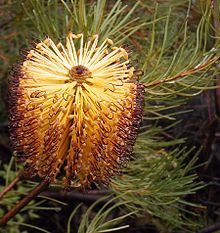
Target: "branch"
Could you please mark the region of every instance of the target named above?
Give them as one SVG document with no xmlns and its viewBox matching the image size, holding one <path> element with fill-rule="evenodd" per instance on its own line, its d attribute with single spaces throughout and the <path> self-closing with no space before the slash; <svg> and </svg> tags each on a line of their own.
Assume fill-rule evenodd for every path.
<svg viewBox="0 0 220 233">
<path fill-rule="evenodd" d="M 50 191 L 45 191 L 41 193 L 42 198 L 43 196 L 50 197 L 56 199 L 73 200 L 81 201 L 86 202 L 94 202 L 96 201 L 105 195 L 109 194 L 112 192 L 109 190 L 94 190 L 87 192 L 89 193 L 74 191 L 67 191 L 63 190 L 57 191 L 52 191 L 48 190 Z M 107 200 L 106 198 L 105 202 Z"/>
<path fill-rule="evenodd" d="M 22 173 L 19 173 L 17 177 L 8 185 L 4 188 L 4 190 L 0 192 L 0 200 L 2 199 L 4 195 L 8 193 L 18 182 L 19 181 L 23 178 L 24 172 L 20 172 Z"/>
<path fill-rule="evenodd" d="M 10 219 L 15 215 L 24 207 L 38 195 L 44 188 L 48 187 L 49 183 L 50 183 L 49 179 L 45 179 L 40 183 L 27 195 L 22 199 L 10 210 L 0 219 L 0 225 L 3 225 L 7 223 L 9 219 Z"/>
<path fill-rule="evenodd" d="M 144 83 L 144 86 L 147 87 L 151 87 L 156 86 L 160 84 L 169 82 L 174 81 L 180 78 L 182 78 L 184 77 L 192 74 L 202 70 L 204 69 L 211 64 L 218 60 L 219 58 L 220 57 L 216 56 L 215 57 L 207 61 L 207 62 L 200 65 L 197 65 L 197 66 L 193 68 L 179 73 L 169 78 L 158 80 L 148 83 Z"/>
<path fill-rule="evenodd" d="M 220 222 L 217 223 L 212 225 L 211 225 L 202 229 L 197 231 L 197 233 L 210 233 L 214 232 L 218 230 L 220 230 Z"/>
</svg>

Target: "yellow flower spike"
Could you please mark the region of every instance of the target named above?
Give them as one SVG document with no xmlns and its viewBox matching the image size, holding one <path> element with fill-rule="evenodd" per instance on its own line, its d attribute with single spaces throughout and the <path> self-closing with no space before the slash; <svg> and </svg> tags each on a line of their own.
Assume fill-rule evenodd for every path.
<svg viewBox="0 0 220 233">
<path fill-rule="evenodd" d="M 84 42 L 84 35 L 69 33 L 66 38 L 66 45 L 61 43 L 57 45 L 49 38 L 38 44 L 28 53 L 24 61 L 15 67 L 11 78 L 10 99 L 10 128 L 11 140 L 18 159 L 25 162 L 27 172 L 31 177 L 38 176 L 43 179 L 50 178 L 51 182 L 55 182 L 57 175 L 65 171 L 64 181 L 67 186 L 73 183 L 86 187 L 93 183 L 108 183 L 111 177 L 120 172 L 120 168 L 125 166 L 130 157 L 140 124 L 143 111 L 143 85 L 134 80 L 134 68 L 129 65 L 128 54 L 124 49 L 113 46 L 113 40 L 107 39 L 99 45 L 98 35 L 94 35 L 89 40 Z"/>
</svg>

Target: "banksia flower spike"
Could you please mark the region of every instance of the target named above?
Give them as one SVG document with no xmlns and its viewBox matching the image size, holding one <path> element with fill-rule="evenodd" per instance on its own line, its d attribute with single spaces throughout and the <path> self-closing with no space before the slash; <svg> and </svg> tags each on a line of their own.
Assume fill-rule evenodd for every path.
<svg viewBox="0 0 220 233">
<path fill-rule="evenodd" d="M 18 159 L 25 162 L 26 170 L 29 176 L 38 176 L 43 179 L 49 178 L 53 183 L 58 175 L 65 171 L 64 183 L 68 186 L 77 179 L 79 185 L 86 187 L 93 183 L 107 183 L 111 177 L 119 172 L 121 167 L 125 166 L 132 151 L 140 124 L 143 110 L 143 85 L 138 83 L 134 68 L 130 66 L 127 52 L 122 48 L 114 46 L 112 40 L 107 39 L 99 45 L 99 39 L 96 34 L 85 43 L 83 34 L 75 35 L 69 32 L 64 46 L 61 42 L 57 46 L 49 37 L 37 44 L 26 56 L 23 62 L 19 64 L 14 68 L 11 79 L 10 98 L 10 131 L 12 144 Z"/>
</svg>

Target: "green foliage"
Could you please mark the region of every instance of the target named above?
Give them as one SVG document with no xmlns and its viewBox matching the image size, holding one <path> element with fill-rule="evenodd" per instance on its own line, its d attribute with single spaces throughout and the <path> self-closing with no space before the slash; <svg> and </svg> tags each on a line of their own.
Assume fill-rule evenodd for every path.
<svg viewBox="0 0 220 233">
<path fill-rule="evenodd" d="M 49 232 L 40 227 L 27 223 L 27 221 L 38 219 L 41 217 L 35 210 L 56 211 L 60 211 L 61 208 L 54 205 L 54 207 L 50 206 L 51 207 L 44 206 L 47 200 L 51 201 L 53 203 L 59 203 L 60 206 L 66 204 L 56 200 L 52 198 L 42 197 L 42 200 L 37 201 L 33 200 L 24 208 L 23 208 L 21 212 L 16 215 L 14 219 L 10 220 L 4 228 L 5 229 L 0 229 L 0 232 L 5 233 L 20 233 L 20 227 L 23 226 L 27 231 L 22 231 L 22 233 L 26 233 L 30 229 L 34 229 L 40 232 L 44 232 L 48 233 Z M 36 182 L 27 182 L 23 181 L 23 182 L 18 183 L 17 187 L 6 195 L 0 202 L 0 216 L 3 216 L 7 211 L 11 209 L 14 205 L 22 196 L 26 195 L 36 186 Z M 4 188 L 6 186 L 15 179 L 17 175 L 17 171 L 14 171 L 13 167 L 15 166 L 13 157 L 8 164 L 3 165 L 4 169 L 0 171 L 0 179 L 5 180 L 5 185 L 0 185 L 0 190 L 1 192 Z M 21 170 L 21 166 L 14 170 Z"/>
<path fill-rule="evenodd" d="M 125 205 L 130 211 L 135 210 L 138 215 L 146 215 L 148 212 L 151 216 L 160 218 L 167 223 L 167 232 L 169 232 L 169 228 L 177 231 L 178 228 L 183 228 L 186 230 L 198 226 L 198 222 L 194 222 L 186 218 L 185 211 L 186 206 L 191 204 L 183 200 L 183 197 L 194 193 L 199 189 L 203 187 L 202 183 L 196 181 L 197 176 L 191 172 L 194 168 L 193 166 L 196 161 L 195 156 L 186 166 L 184 161 L 191 152 L 184 149 L 176 149 L 168 153 L 164 150 L 161 150 L 156 153 L 151 150 L 143 152 L 138 154 L 136 159 L 130 162 L 129 167 L 124 172 L 122 176 L 112 182 L 113 189 L 117 195 L 124 194 L 121 198 L 122 200 L 127 202 Z"/>
<path fill-rule="evenodd" d="M 0 6 L 4 14 L 2 22 L 3 28 L 1 34 L 0 45 L 3 49 L 0 53 L 2 58 L 0 62 L 0 80 L 2 89 L 7 81 L 9 67 L 18 59 L 20 48 L 28 47 L 31 40 L 42 40 L 47 35 L 58 41 L 63 39 L 69 31 L 76 33 L 84 32 L 87 37 L 98 33 L 101 39 L 110 38 L 114 40 L 117 45 L 126 45 L 132 47 L 131 57 L 133 64 L 145 73 L 139 80 L 146 86 L 146 102 L 143 126 L 135 147 L 135 157 L 123 171 L 123 175 L 114 179 L 111 185 L 111 191 L 114 196 L 104 198 L 91 205 L 82 218 L 78 229 L 79 233 L 120 231 L 128 226 L 126 222 L 127 218 L 146 218 L 148 223 L 154 224 L 162 232 L 178 232 L 181 228 L 191 232 L 198 226 L 199 220 L 195 213 L 198 206 L 186 201 L 186 197 L 193 194 L 203 186 L 197 179 L 195 168 L 196 157 L 193 156 L 194 150 L 186 148 L 182 149 L 185 140 L 181 138 L 169 141 L 164 140 L 164 133 L 178 124 L 177 117 L 183 113 L 193 114 L 188 110 L 178 110 L 184 105 L 188 98 L 200 93 L 204 90 L 215 88 L 215 75 L 220 71 L 216 65 L 219 55 L 219 37 L 214 37 L 215 32 L 211 22 L 213 13 L 210 5 L 200 1 L 191 2 L 187 0 L 177 1 L 172 0 L 160 1 L 157 5 L 154 0 L 144 1 L 131 1 L 130 5 L 124 5 L 125 1 L 110 1 L 100 0 L 94 1 L 74 0 L 56 0 L 52 1 L 28 0 L 26 1 L 6 1 L 7 4 Z M 36 210 L 48 211 L 47 207 L 42 206 L 47 200 L 33 201 L 8 224 L 3 232 L 15 233 L 20 232 L 20 226 L 33 228 L 38 231 L 47 232 L 49 231 L 27 224 L 26 220 L 35 219 L 41 217 Z M 24 182 L 18 185 L 16 190 L 11 192 L 1 202 L 0 216 L 4 214 L 21 196 L 33 188 L 33 184 Z M 6 184 L 16 176 L 16 172 L 11 169 L 12 161 L 9 165 L 3 164 L 4 168 L 0 173 L 0 177 L 5 180 Z M 72 221 L 83 204 L 79 204 L 72 212 L 66 226 L 67 232 L 71 233 Z M 6 119 L 4 103 L 1 99 L 0 105 L 1 119 Z M 92 217 L 92 210 L 102 204 L 104 200 L 106 204 L 98 210 L 96 215 Z M 120 208 L 120 213 L 118 217 L 108 218 L 111 213 Z M 165 127 L 159 125 L 164 119 L 169 121 Z M 217 22 L 220 22 L 218 12 L 213 12 Z"/>
<path fill-rule="evenodd" d="M 105 10 L 106 0 L 98 0 L 95 4 L 95 1 L 91 6 L 87 7 L 85 2 L 82 0 L 75 1 L 71 0 L 66 1 L 62 0 L 47 1 L 31 0 L 22 4 L 27 16 L 26 22 L 31 22 L 31 26 L 37 29 L 32 31 L 34 37 L 42 39 L 47 35 L 56 40 L 62 39 L 70 31 L 76 33 L 84 32 L 85 38 L 95 34 L 99 34 L 101 40 L 109 37 L 114 39 L 117 43 L 121 43 L 127 39 L 132 34 L 145 24 L 138 25 L 134 23 L 139 19 L 137 17 L 131 20 L 131 16 L 138 5 L 138 1 L 125 15 L 125 10 L 129 7 L 123 5 L 121 1 L 116 1 L 116 3 L 111 5 L 112 9 L 106 14 Z"/>
<path fill-rule="evenodd" d="M 15 191 L 11 192 L 3 198 L 0 202 L 0 207 L 1 205 L 0 212 L 0 216 L 3 216 L 14 204 L 16 202 L 20 199 L 20 195 L 22 194 L 26 194 L 30 191 L 32 187 L 27 187 L 23 185 L 18 185 L 17 189 Z M 19 225 L 23 225 L 27 219 L 27 215 L 21 212 L 15 216 L 15 218 L 17 222 L 9 221 L 8 225 L 4 227 L 4 231 L 0 231 L 6 233 L 19 233 L 20 231 Z M 12 170 L 13 160 L 12 158 L 10 162 L 8 165 L 4 163 L 4 170 L 0 170 L 0 177 L 1 179 L 5 179 L 5 187 L 9 183 L 14 179 L 16 178 L 16 172 Z M 41 217 L 32 210 L 28 211 L 28 216 L 33 219 Z M 4 185 L 0 185 L 0 191 L 4 189 Z M 33 202 L 29 204 L 33 206 Z"/>
<path fill-rule="evenodd" d="M 102 198 L 89 207 L 86 213 L 82 219 L 81 223 L 79 226 L 78 233 L 89 233 L 94 232 L 94 233 L 98 232 L 102 233 L 107 232 L 112 232 L 121 230 L 126 228 L 130 226 L 128 225 L 124 225 L 122 224 L 123 220 L 135 213 L 135 211 L 127 213 L 128 214 L 122 214 L 121 216 L 108 220 L 109 215 L 115 210 L 123 206 L 123 205 L 127 203 L 124 201 L 120 201 L 118 197 L 112 198 L 104 204 L 93 218 L 91 220 L 91 213 L 92 209 L 102 202 L 105 201 L 111 197 L 109 196 Z"/>
</svg>

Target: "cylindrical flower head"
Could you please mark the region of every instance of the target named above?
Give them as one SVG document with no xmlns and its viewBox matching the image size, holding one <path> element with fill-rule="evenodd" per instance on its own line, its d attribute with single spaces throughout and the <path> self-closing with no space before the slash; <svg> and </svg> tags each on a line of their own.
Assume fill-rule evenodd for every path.
<svg viewBox="0 0 220 233">
<path fill-rule="evenodd" d="M 134 74 L 134 68 L 130 66 L 127 52 L 122 48 L 114 47 L 112 40 L 107 39 L 98 46 L 99 42 L 97 34 L 85 43 L 82 34 L 75 35 L 70 32 L 66 38 L 66 46 L 61 43 L 57 45 L 49 38 L 37 44 L 33 49 L 29 51 L 23 62 L 14 67 L 11 77 L 9 106 L 10 110 L 10 131 L 12 143 L 16 156 L 26 164 L 27 173 L 31 176 L 37 175 L 43 179 L 50 178 L 52 183 L 61 171 L 65 171 L 65 184 L 69 185 L 74 181 L 78 180 L 79 185 L 85 187 L 93 183 L 107 183 L 111 177 L 119 172 L 121 167 L 125 165 L 130 157 L 140 124 L 143 110 L 143 86 L 137 80 Z"/>
</svg>

